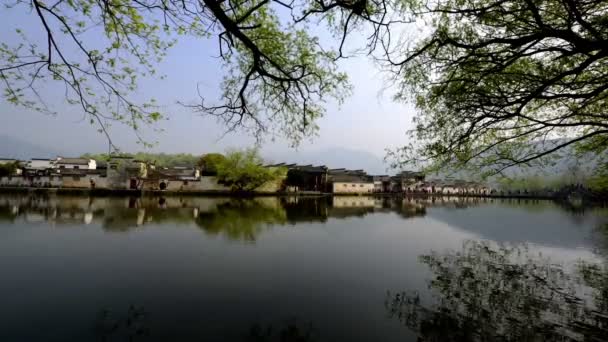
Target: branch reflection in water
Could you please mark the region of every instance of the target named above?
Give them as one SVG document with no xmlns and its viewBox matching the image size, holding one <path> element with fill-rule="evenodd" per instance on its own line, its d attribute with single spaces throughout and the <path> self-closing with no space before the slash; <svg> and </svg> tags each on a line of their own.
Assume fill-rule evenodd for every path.
<svg viewBox="0 0 608 342">
<path fill-rule="evenodd" d="M 526 244 L 511 245 L 469 240 L 463 244 L 462 250 L 443 253 L 433 252 L 420 256 L 419 261 L 430 269 L 432 277 L 427 286 L 433 298 L 427 298 L 425 289 L 386 294 L 385 306 L 389 316 L 397 319 L 418 334 L 420 341 L 606 341 L 608 337 L 608 267 L 605 261 L 601 263 L 582 261 L 570 266 L 555 264 L 550 258 L 530 252 Z"/>
<path fill-rule="evenodd" d="M 133 341 L 131 342 L 155 340 L 154 331 L 149 320 L 149 313 L 142 307 L 131 305 L 124 313 L 106 309 L 100 310 L 95 318 L 93 330 L 97 339 L 103 342 L 118 341 Z M 319 333 L 314 327 L 312 322 L 299 320 L 297 317 L 290 317 L 274 324 L 270 323 L 261 323 L 257 322 L 250 324 L 249 329 L 242 331 L 237 341 L 246 342 L 313 342 L 318 340 Z"/>
</svg>

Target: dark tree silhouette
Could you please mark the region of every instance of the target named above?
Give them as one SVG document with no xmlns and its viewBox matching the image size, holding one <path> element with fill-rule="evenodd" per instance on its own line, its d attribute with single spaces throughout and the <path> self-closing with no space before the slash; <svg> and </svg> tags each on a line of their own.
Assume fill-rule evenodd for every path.
<svg viewBox="0 0 608 342">
<path fill-rule="evenodd" d="M 550 158 L 542 158 L 562 151 L 571 157 L 582 151 L 591 151 L 601 155 L 608 146 L 608 116 L 605 109 L 608 104 L 608 31 L 605 0 L 440 0 L 431 2 L 413 1 L 409 8 L 416 19 L 430 23 L 429 33 L 413 45 L 397 43 L 384 46 L 388 64 L 401 88 L 397 97 L 412 99 L 420 110 L 413 135 L 415 142 L 403 149 L 393 152 L 398 160 L 440 167 L 451 165 L 481 169 L 490 174 L 499 173 L 507 167 L 551 162 Z"/>
</svg>

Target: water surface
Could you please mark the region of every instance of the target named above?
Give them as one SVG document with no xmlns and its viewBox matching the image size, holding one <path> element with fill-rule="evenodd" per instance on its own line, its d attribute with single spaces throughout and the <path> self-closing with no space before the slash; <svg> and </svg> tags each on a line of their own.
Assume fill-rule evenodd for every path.
<svg viewBox="0 0 608 342">
<path fill-rule="evenodd" d="M 602 208 L 576 210 L 541 201 L 446 198 L 430 200 L 347 197 L 306 199 L 265 197 L 247 200 L 196 197 L 138 198 L 0 195 L 0 297 L 0 341 L 373 341 L 604 340 L 608 338 L 608 275 L 605 256 L 608 249 L 608 213 Z"/>
</svg>

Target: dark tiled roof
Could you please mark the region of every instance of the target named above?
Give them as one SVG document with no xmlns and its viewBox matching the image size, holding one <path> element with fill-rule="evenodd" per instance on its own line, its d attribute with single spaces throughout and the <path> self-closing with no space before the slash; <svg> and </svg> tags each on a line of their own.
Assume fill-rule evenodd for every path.
<svg viewBox="0 0 608 342">
<path fill-rule="evenodd" d="M 303 166 L 295 166 L 291 168 L 293 169 L 305 172 L 322 173 L 328 172 L 327 171 L 327 167 L 323 165 L 319 166 L 307 165 Z"/>
<path fill-rule="evenodd" d="M 331 181 L 334 182 L 355 183 L 373 183 L 373 180 L 369 177 L 357 175 L 341 174 L 343 175 L 335 175 L 331 177 Z"/>
<path fill-rule="evenodd" d="M 164 169 L 158 169 L 154 172 L 160 175 L 173 176 L 192 176 L 196 173 L 196 169 L 192 168 L 168 168 Z"/>
<path fill-rule="evenodd" d="M 290 168 L 290 169 L 298 166 L 298 165 L 294 163 L 290 164 L 282 163 L 278 163 L 276 164 L 272 164 L 264 165 L 264 167 L 283 167 Z"/>
<path fill-rule="evenodd" d="M 409 171 L 403 171 L 399 173 L 398 172 L 397 176 L 408 178 L 423 177 L 424 175 L 425 174 L 421 172 Z"/>
<path fill-rule="evenodd" d="M 279 163 L 277 164 L 273 164 L 265 165 L 265 167 L 285 167 L 291 170 L 298 170 L 306 172 L 325 172 L 327 171 L 327 167 L 323 165 L 317 166 L 315 166 L 311 164 L 306 165 L 290 164 L 283 163 Z"/>
<path fill-rule="evenodd" d="M 366 172 L 362 170 L 356 170 L 338 169 L 333 169 L 328 171 L 329 176 L 348 175 L 353 175 L 362 177 L 367 176 Z"/>
</svg>

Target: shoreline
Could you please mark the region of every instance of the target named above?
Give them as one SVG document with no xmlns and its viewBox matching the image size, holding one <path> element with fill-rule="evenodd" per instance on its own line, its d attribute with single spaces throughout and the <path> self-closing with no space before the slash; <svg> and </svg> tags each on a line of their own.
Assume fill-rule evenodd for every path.
<svg viewBox="0 0 608 342">
<path fill-rule="evenodd" d="M 405 198 L 429 198 L 452 197 L 475 198 L 510 199 L 525 199 L 544 200 L 563 201 L 568 199 L 560 196 L 514 194 L 440 194 L 418 193 L 335 193 L 313 192 L 238 192 L 218 190 L 198 191 L 147 190 L 117 189 L 64 188 L 9 187 L 0 187 L 0 193 L 22 193 L 45 194 L 70 195 L 97 196 L 132 196 L 137 197 L 156 196 L 188 196 L 221 197 L 249 198 L 256 197 L 342 197 L 346 196 L 363 197 L 382 197 Z M 598 200 L 586 199 L 581 200 L 598 203 Z"/>
</svg>

